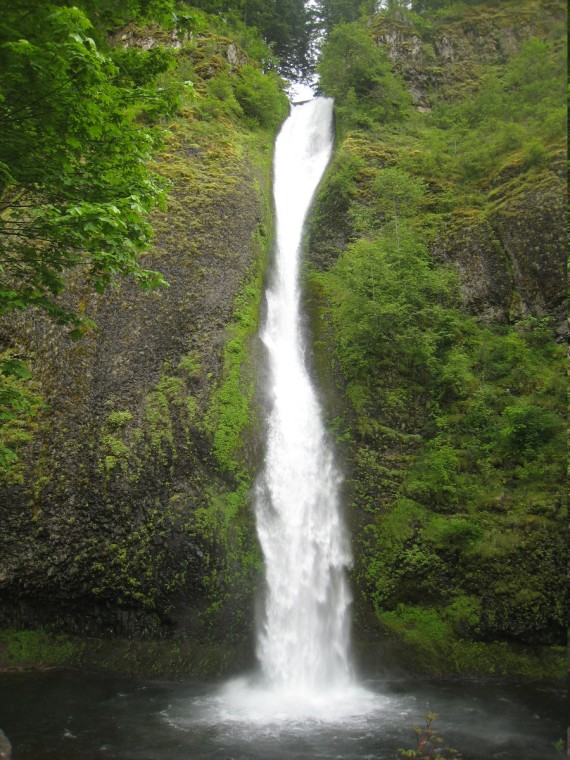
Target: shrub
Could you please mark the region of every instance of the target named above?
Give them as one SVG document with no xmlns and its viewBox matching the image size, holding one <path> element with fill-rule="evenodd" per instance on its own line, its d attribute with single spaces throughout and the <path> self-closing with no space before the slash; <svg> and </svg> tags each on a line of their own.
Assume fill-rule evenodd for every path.
<svg viewBox="0 0 570 760">
<path fill-rule="evenodd" d="M 249 117 L 263 127 L 269 128 L 278 126 L 285 117 L 288 109 L 288 100 L 281 87 L 281 81 L 276 74 L 264 74 L 258 69 L 250 65 L 245 65 L 239 71 L 238 78 L 234 86 L 235 95 L 245 115 Z"/>
<path fill-rule="evenodd" d="M 530 456 L 541 446 L 548 442 L 555 434 L 561 430 L 561 420 L 557 415 L 533 403 L 530 399 L 523 398 L 518 400 L 513 404 L 505 408 L 502 414 L 503 426 L 499 433 L 501 443 L 507 453 L 517 458 Z"/>
</svg>

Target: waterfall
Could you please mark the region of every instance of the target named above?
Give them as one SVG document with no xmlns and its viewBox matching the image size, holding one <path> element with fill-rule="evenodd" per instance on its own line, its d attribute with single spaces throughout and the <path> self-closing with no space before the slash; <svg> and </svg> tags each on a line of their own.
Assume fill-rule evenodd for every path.
<svg viewBox="0 0 570 760">
<path fill-rule="evenodd" d="M 304 359 L 305 347 L 301 328 L 299 266 L 304 224 L 314 193 L 331 156 L 332 146 L 332 100 L 319 98 L 294 107 L 277 137 L 274 162 L 274 194 L 276 217 L 276 241 L 273 274 L 267 293 L 267 316 L 261 335 L 268 359 L 266 446 L 264 466 L 257 482 L 255 503 L 257 530 L 265 561 L 266 577 L 265 611 L 258 622 L 257 655 L 262 671 L 230 680 L 215 694 L 194 700 L 190 724 L 223 725 L 251 740 L 260 726 L 265 730 L 310 730 L 320 724 L 364 725 L 390 702 L 388 698 L 368 691 L 353 678 L 349 657 L 349 608 L 351 599 L 345 575 L 351 563 L 350 547 L 338 504 L 341 478 L 325 433 L 319 404 Z"/>
<path fill-rule="evenodd" d="M 266 591 L 265 614 L 259 626 L 257 653 L 267 685 L 275 690 L 299 694 L 319 694 L 350 683 L 350 670 L 348 661 L 350 596 L 344 572 L 350 563 L 350 550 L 339 507 L 340 476 L 326 439 L 321 412 L 305 363 L 300 314 L 299 260 L 304 222 L 316 189 L 329 160 L 332 148 L 332 100 L 321 98 L 293 107 L 277 138 L 274 163 L 274 195 L 276 214 L 276 255 L 273 280 L 267 292 L 267 320 L 261 336 L 267 350 L 269 370 L 267 444 L 264 470 L 258 484 L 256 499 L 257 529 L 266 567 Z"/>
</svg>

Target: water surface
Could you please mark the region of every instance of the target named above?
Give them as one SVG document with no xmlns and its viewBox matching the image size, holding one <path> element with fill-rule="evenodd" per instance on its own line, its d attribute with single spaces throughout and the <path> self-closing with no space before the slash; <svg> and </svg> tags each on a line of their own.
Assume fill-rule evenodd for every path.
<svg viewBox="0 0 570 760">
<path fill-rule="evenodd" d="M 243 678 L 225 685 L 188 681 L 148 681 L 72 671 L 43 671 L 0 674 L 0 725 L 13 743 L 13 760 L 100 760 L 394 760 L 398 747 L 414 747 L 413 728 L 429 710 L 441 714 L 435 726 L 448 745 L 461 750 L 465 760 L 554 760 L 563 756 L 552 745 L 564 735 L 565 707 L 563 691 L 557 688 L 475 681 L 439 682 L 400 680 L 367 681 L 363 685 L 374 701 L 363 714 L 346 712 L 339 718 L 327 713 L 326 706 L 310 718 L 295 717 L 277 705 L 274 713 L 256 714 L 258 706 L 239 703 Z"/>
</svg>

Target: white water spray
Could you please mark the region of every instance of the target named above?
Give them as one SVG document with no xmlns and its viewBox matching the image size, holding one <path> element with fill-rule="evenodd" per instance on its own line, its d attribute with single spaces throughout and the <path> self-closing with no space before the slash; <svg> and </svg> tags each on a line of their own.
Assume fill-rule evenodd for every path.
<svg viewBox="0 0 570 760">
<path fill-rule="evenodd" d="M 332 146 L 332 100 L 317 99 L 293 108 L 277 139 L 274 164 L 274 193 L 277 222 L 277 243 L 274 281 L 267 294 L 267 322 L 261 337 L 268 351 L 270 376 L 270 407 L 265 468 L 259 483 L 256 506 L 258 533 L 265 560 L 267 590 L 265 616 L 258 635 L 258 655 L 268 687 L 286 695 L 315 696 L 346 687 L 350 681 L 348 611 L 350 596 L 344 575 L 350 560 L 350 549 L 340 514 L 338 500 L 340 478 L 325 438 L 320 409 L 305 366 L 300 317 L 299 262 L 303 225 L 315 191 L 330 158 Z"/>
</svg>

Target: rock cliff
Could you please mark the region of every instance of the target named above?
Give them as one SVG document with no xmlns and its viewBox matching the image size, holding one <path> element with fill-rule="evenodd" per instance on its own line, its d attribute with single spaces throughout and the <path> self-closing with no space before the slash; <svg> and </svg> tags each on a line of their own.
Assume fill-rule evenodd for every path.
<svg viewBox="0 0 570 760">
<path fill-rule="evenodd" d="M 262 129 L 254 119 L 245 120 L 235 98 L 232 113 L 224 113 L 230 84 L 220 100 L 211 94 L 217 77 L 229 83 L 235 66 L 245 65 L 246 57 L 229 39 L 205 35 L 181 49 L 179 68 L 192 77 L 200 99 L 165 126 L 165 145 L 156 160 L 158 172 L 169 181 L 169 209 L 153 218 L 157 236 L 145 263 L 162 272 L 169 286 L 149 293 L 129 282 L 98 296 L 73 277 L 66 299 L 96 322 L 97 328 L 77 342 L 38 312 L 29 312 L 0 326 L 2 341 L 30 359 L 36 389 L 45 406 L 30 424 L 31 441 L 20 449 L 20 461 L 1 486 L 0 624 L 21 627 L 40 627 L 82 635 L 161 639 L 177 633 L 198 642 L 240 640 L 250 627 L 259 563 L 248 494 L 254 455 L 251 402 L 253 388 L 248 369 L 271 230 L 269 178 L 274 126 L 287 102 L 272 79 L 279 108 L 266 118 L 271 126 Z"/>
<path fill-rule="evenodd" d="M 565 201 L 566 191 L 566 169 L 563 154 L 558 154 L 553 162 L 529 176 L 524 161 L 516 160 L 506 166 L 498 165 L 483 184 L 491 202 L 486 214 L 473 215 L 460 210 L 443 230 L 433 248 L 435 255 L 456 265 L 460 273 L 462 289 L 467 307 L 474 313 L 495 320 L 527 316 L 555 318 L 559 334 L 567 334 L 565 281 L 566 265 Z M 431 112 L 434 101 L 464 99 L 478 88 L 493 66 L 499 68 L 520 51 L 524 42 L 534 38 L 555 39 L 557 45 L 562 44 L 559 32 L 565 27 L 566 15 L 563 4 L 552 2 L 525 2 L 515 8 L 512 3 L 477 4 L 469 9 L 462 8 L 423 24 L 402 11 L 391 16 L 376 16 L 371 24 L 372 37 L 385 51 L 405 82 L 415 107 L 422 112 Z"/>
</svg>

